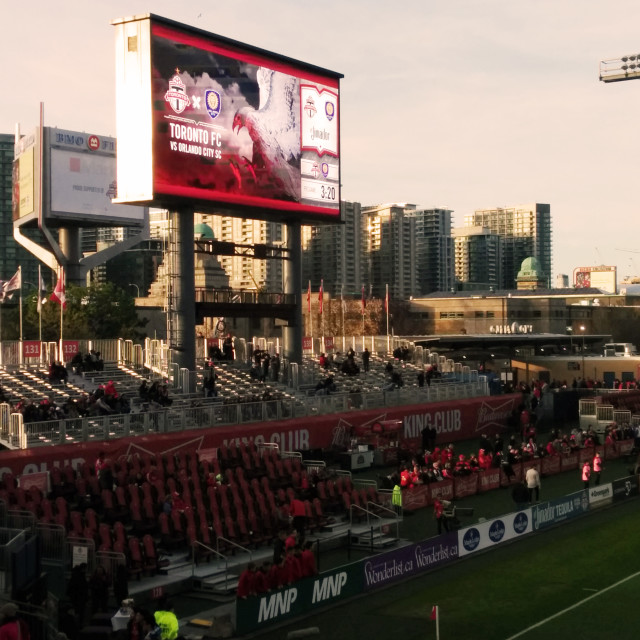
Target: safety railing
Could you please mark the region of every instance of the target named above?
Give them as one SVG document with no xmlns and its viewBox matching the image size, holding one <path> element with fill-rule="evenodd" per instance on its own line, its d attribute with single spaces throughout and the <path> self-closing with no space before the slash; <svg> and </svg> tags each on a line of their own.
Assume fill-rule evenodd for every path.
<svg viewBox="0 0 640 640">
<path fill-rule="evenodd" d="M 220 549 L 220 545 L 227 545 L 233 549 L 243 551 L 249 555 L 249 561 L 252 561 L 253 555 L 252 550 L 224 537 L 221 536 L 216 539 L 216 550 L 218 554 L 223 555 Z"/>
</svg>

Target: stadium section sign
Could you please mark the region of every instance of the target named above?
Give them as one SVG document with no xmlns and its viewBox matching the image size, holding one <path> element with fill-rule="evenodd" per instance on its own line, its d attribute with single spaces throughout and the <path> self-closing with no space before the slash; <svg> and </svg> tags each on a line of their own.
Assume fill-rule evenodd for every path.
<svg viewBox="0 0 640 640">
<path fill-rule="evenodd" d="M 246 217 L 285 220 L 305 219 L 335 222 L 340 220 L 339 80 L 341 75 L 149 14 L 116 21 L 118 168 L 118 202 L 139 202 L 168 207 L 196 207 L 202 211 L 224 212 Z"/>
</svg>

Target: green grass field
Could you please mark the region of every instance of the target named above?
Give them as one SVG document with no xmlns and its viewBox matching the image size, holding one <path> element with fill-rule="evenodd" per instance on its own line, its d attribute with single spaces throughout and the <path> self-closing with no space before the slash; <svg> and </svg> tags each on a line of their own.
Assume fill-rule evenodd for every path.
<svg viewBox="0 0 640 640">
<path fill-rule="evenodd" d="M 520 638 L 527 640 L 566 640 L 572 636 L 581 640 L 610 639 L 624 640 L 638 637 L 640 626 L 640 499 L 634 499 L 622 505 L 602 510 L 579 520 L 466 559 L 446 568 L 369 595 L 322 613 L 261 635 L 264 640 L 281 639 L 291 630 L 317 626 L 320 630 L 319 639 L 343 640 L 356 638 L 418 640 L 436 638 L 436 625 L 430 618 L 432 604 L 440 607 L 440 640 L 505 640 Z"/>
</svg>

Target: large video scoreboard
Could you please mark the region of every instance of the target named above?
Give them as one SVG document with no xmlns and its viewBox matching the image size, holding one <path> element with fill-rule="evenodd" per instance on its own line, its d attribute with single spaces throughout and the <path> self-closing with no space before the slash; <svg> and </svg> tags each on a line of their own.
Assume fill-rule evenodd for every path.
<svg viewBox="0 0 640 640">
<path fill-rule="evenodd" d="M 340 218 L 340 119 L 339 82 L 341 75 L 149 14 L 113 21 L 117 31 L 117 202 L 144 203 L 166 207 L 186 207 L 253 218 L 337 222 Z"/>
</svg>

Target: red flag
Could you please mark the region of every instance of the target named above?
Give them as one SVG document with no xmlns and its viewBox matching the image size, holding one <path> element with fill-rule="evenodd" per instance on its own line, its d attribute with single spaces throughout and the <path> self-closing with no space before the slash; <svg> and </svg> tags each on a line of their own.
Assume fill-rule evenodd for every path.
<svg viewBox="0 0 640 640">
<path fill-rule="evenodd" d="M 61 305 L 63 310 L 66 309 L 66 299 L 64 277 L 64 271 L 62 268 L 59 273 L 57 282 L 54 290 L 50 297 L 50 301 L 56 302 Z"/>
<path fill-rule="evenodd" d="M 319 314 L 323 314 L 323 281 L 321 278 L 321 283 L 319 292 L 319 296 L 318 300 L 319 304 Z"/>
<path fill-rule="evenodd" d="M 311 312 L 311 282 L 309 279 L 308 284 L 307 299 L 308 311 L 309 315 Z"/>
<path fill-rule="evenodd" d="M 436 605 L 435 604 L 432 608 L 432 613 L 431 611 L 430 619 L 434 621 L 437 619 L 438 610 L 438 606 Z"/>
<path fill-rule="evenodd" d="M 363 283 L 362 288 L 361 295 L 361 299 L 362 315 L 366 314 L 365 313 L 366 304 L 365 293 L 365 288 Z"/>
</svg>

